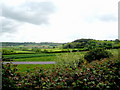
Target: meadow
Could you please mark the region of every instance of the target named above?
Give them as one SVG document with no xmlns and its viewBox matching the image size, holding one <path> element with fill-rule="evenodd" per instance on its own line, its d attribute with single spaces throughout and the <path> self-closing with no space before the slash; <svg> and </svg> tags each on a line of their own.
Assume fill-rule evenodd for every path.
<svg viewBox="0 0 120 90">
<path fill-rule="evenodd" d="M 21 55 L 22 50 L 19 55 L 18 51 L 17 54 L 3 55 L 4 58 L 8 58 L 11 59 L 12 62 L 16 62 L 17 61 L 21 62 L 23 61 L 27 62 L 31 61 L 29 62 L 40 61 L 44 61 L 42 62 L 47 61 L 54 61 L 58 64 L 61 65 L 59 64 L 63 65 L 60 63 L 65 63 L 67 61 L 68 64 L 70 61 L 80 60 L 78 59 L 83 58 L 83 54 L 87 52 L 76 52 L 62 53 L 41 53 L 37 54 L 39 53 L 32 54 L 28 54 L 28 51 L 26 55 L 26 53 L 22 54 Z M 34 64 L 26 65 L 28 64 L 24 65 L 26 64 L 20 64 L 22 65 L 18 65 L 18 71 L 22 72 L 28 69 L 27 67 L 29 67 L 29 69 L 33 69 L 33 71 L 35 67 L 50 68 L 54 66 L 55 65 L 46 65 L 48 64 L 44 65 L 40 65 L 38 64 L 32 65 Z M 60 51 L 60 49 L 58 50 L 54 50 L 56 51 Z"/>
<path fill-rule="evenodd" d="M 56 55 L 54 54 L 15 54 L 13 55 L 3 55 L 3 57 L 12 59 L 13 61 L 51 61 L 47 58 L 53 58 L 51 57 Z M 47 60 L 47 59 L 48 59 L 49 60 Z"/>
<path fill-rule="evenodd" d="M 32 52 L 31 54 L 31 51 L 21 51 L 23 50 L 19 51 L 21 50 L 17 51 L 17 49 L 14 54 L 4 55 L 2 55 L 3 57 L 9 59 L 13 62 L 19 61 L 20 62 L 24 61 L 27 62 L 41 61 L 45 62 L 43 61 L 54 61 L 58 64 L 61 65 L 67 63 L 69 64 L 69 62 L 74 62 L 81 59 L 83 62 L 83 59 L 85 63 L 86 61 L 84 58 L 84 54 L 88 51 L 76 52 L 72 52 L 58 53 L 38 53 Z M 50 66 L 50 67 L 54 65 L 39 65 L 40 64 L 36 65 L 34 65 L 30 64 L 32 65 L 18 65 L 18 69 L 20 69 L 20 72 L 23 71 L 27 70 L 27 67 L 30 66 L 28 67 L 32 69 L 36 66 L 38 67 L 39 66 L 44 68 L 48 67 L 47 68 Z M 113 49 L 109 50 L 106 51 L 109 51 L 114 54 L 117 58 L 119 49 Z M 66 49 L 65 50 L 61 49 L 48 49 L 49 52 L 52 51 L 50 52 L 61 51 L 63 50 L 64 52 Z M 46 48 L 45 50 L 47 50 Z"/>
<path fill-rule="evenodd" d="M 81 61 L 82 62 L 86 63 L 87 62 L 84 58 L 84 53 L 85 55 L 86 51 L 84 52 L 78 52 L 64 53 L 51 54 L 49 54 L 54 56 L 50 56 L 47 54 L 43 54 L 47 56 L 45 57 L 46 56 L 41 57 L 37 57 L 27 58 L 14 59 L 14 61 L 27 61 L 25 62 L 30 61 L 55 61 L 56 63 L 56 65 L 52 64 L 47 64 L 43 65 L 37 64 L 29 64 L 31 65 L 25 64 L 17 65 L 18 71 L 19 72 L 23 72 L 29 69 L 34 70 L 35 67 L 41 67 L 39 68 L 49 69 L 53 68 L 57 66 L 62 67 L 62 65 L 67 66 L 67 65 L 71 65 L 75 67 L 75 64 Z M 120 49 L 114 49 L 112 50 L 107 50 L 113 53 L 112 54 L 114 55 L 114 58 L 118 58 L 118 55 L 120 51 Z"/>
</svg>

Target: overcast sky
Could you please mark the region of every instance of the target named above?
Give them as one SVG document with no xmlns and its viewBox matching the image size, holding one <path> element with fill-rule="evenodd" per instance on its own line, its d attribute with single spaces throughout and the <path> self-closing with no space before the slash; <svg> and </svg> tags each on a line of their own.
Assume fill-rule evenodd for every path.
<svg viewBox="0 0 120 90">
<path fill-rule="evenodd" d="M 2 13 L 0 17 L 0 22 L 2 27 L 2 31 L 0 31 L 0 41 L 5 42 L 5 41 L 14 42 L 69 42 L 82 38 L 88 38 L 100 40 L 113 40 L 118 38 L 118 1 L 120 0 L 3 0 L 1 1 L 2 9 Z M 1 22 L 2 19 L 2 24 Z"/>
</svg>

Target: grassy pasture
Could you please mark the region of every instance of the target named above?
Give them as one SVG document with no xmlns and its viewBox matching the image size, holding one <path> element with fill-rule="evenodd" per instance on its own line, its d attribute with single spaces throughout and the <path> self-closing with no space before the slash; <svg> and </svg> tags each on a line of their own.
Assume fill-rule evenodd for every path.
<svg viewBox="0 0 120 90">
<path fill-rule="evenodd" d="M 24 53 L 22 54 L 29 53 L 36 53 L 32 51 L 20 51 L 16 50 L 15 53 Z"/>
<path fill-rule="evenodd" d="M 4 57 L 13 59 L 15 61 L 27 61 L 25 62 L 30 61 L 54 61 L 58 63 L 55 65 L 63 66 L 61 65 L 68 64 L 66 65 L 71 64 L 78 61 L 79 60 L 84 60 L 84 62 L 86 62 L 83 57 L 85 56 L 83 55 L 87 52 L 86 51 L 84 52 L 79 52 L 63 53 L 51 53 L 47 54 L 49 53 L 34 54 L 21 54 L 7 55 L 3 55 Z M 17 67 L 19 70 L 17 71 L 22 72 L 23 72 L 29 69 L 32 70 L 34 70 L 35 67 L 41 67 L 47 69 L 55 66 L 51 64 L 49 65 L 45 64 L 47 65 L 32 64 L 34 65 L 30 64 L 32 65 L 24 64 L 20 64 L 22 65 L 18 65 Z M 115 58 L 119 57 L 118 56 L 118 51 L 120 51 L 120 48 L 119 50 L 117 49 L 113 49 L 111 50 L 107 50 L 111 52 L 112 52 Z"/>
<path fill-rule="evenodd" d="M 34 71 L 36 69 L 41 68 L 46 69 L 50 69 L 54 67 L 54 65 L 52 64 L 43 64 L 45 65 L 41 64 L 43 65 L 39 64 L 21 64 L 17 65 L 18 72 L 26 73 L 26 71 Z"/>
<path fill-rule="evenodd" d="M 8 55 L 4 55 L 4 57 L 9 58 L 11 58 L 15 61 L 27 61 L 25 62 L 30 61 L 54 61 L 58 63 L 56 64 L 57 66 L 60 65 L 66 64 L 67 61 L 68 63 L 72 61 L 79 60 L 77 59 L 83 58 L 84 53 L 87 53 L 85 52 L 72 52 L 70 53 L 53 53 L 47 54 L 49 53 L 34 54 L 20 54 Z M 34 70 L 35 67 L 47 69 L 54 67 L 56 65 L 50 64 L 41 65 L 39 64 L 29 64 L 31 65 L 27 64 L 22 64 L 17 66 L 18 70 L 18 72 L 25 72 L 27 70 Z"/>
<path fill-rule="evenodd" d="M 57 59 L 59 55 L 60 57 L 62 55 L 63 58 L 65 54 L 66 55 L 67 55 L 69 59 L 69 56 L 73 55 L 77 53 L 80 55 L 80 54 L 84 54 L 86 52 L 72 52 L 74 53 L 71 52 L 69 53 L 46 53 L 32 54 L 24 54 L 26 53 L 22 54 L 15 54 L 7 55 L 3 55 L 4 58 L 9 58 L 13 60 L 14 61 L 57 61 L 56 57 Z"/>
<path fill-rule="evenodd" d="M 43 54 L 19 54 L 7 55 L 2 55 L 6 58 L 17 59 L 26 58 L 39 57 L 54 56 L 56 55 L 52 54 L 47 54 L 41 53 Z"/>
<path fill-rule="evenodd" d="M 54 61 L 55 60 L 55 56 L 47 56 L 45 57 L 37 57 L 25 58 L 14 59 L 14 61 L 27 61 L 25 62 L 30 61 Z"/>
</svg>

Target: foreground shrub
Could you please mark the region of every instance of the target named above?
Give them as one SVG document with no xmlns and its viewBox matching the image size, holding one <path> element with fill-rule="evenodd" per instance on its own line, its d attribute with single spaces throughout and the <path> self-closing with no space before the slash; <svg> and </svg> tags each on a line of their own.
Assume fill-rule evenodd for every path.
<svg viewBox="0 0 120 90">
<path fill-rule="evenodd" d="M 96 48 L 89 51 L 89 52 L 85 54 L 84 58 L 88 61 L 90 62 L 95 60 L 99 60 L 103 58 L 108 58 L 112 56 L 112 53 L 109 52 L 104 49 L 100 48 Z"/>
<path fill-rule="evenodd" d="M 19 73 L 16 73 L 17 69 L 17 67 L 16 69 L 17 65 L 12 65 L 14 64 L 7 63 L 6 65 L 2 65 L 2 86 L 3 90 L 5 88 L 17 88 L 16 84 L 22 79 L 20 79 L 21 77 Z"/>
<path fill-rule="evenodd" d="M 40 68 L 35 68 L 35 71 L 27 70 L 25 74 L 20 74 L 16 72 L 16 65 L 14 68 L 14 65 L 10 64 L 2 65 L 4 66 L 3 71 L 3 87 L 6 88 L 16 88 L 29 89 L 33 90 L 35 88 L 44 89 L 42 90 L 49 89 L 62 89 L 69 88 L 74 90 L 75 89 L 86 88 L 90 88 L 107 89 L 111 88 L 115 89 L 119 89 L 120 87 L 119 83 L 120 79 L 120 60 L 114 58 L 108 59 L 97 60 L 90 63 L 82 64 L 82 67 L 79 67 L 73 70 L 72 68 L 68 67 L 58 67 L 51 69 L 47 70 Z"/>
</svg>

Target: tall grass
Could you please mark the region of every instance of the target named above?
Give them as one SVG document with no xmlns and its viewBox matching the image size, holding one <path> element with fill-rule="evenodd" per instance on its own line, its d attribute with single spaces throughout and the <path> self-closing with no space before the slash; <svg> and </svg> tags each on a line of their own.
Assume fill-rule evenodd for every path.
<svg viewBox="0 0 120 90">
<path fill-rule="evenodd" d="M 116 59 L 119 59 L 120 61 L 120 49 L 110 49 L 112 50 L 107 50 L 109 51 L 114 55 L 112 56 Z"/>
<path fill-rule="evenodd" d="M 66 53 L 56 56 L 56 58 L 54 59 L 57 59 L 53 61 L 56 61 L 56 66 L 59 67 L 57 66 L 62 67 L 70 67 L 74 69 L 75 68 L 79 66 L 80 66 L 81 63 L 85 63 L 87 61 L 85 60 L 84 59 L 84 53 L 80 52 L 73 52 L 75 53 L 71 52 L 70 53 Z"/>
</svg>

